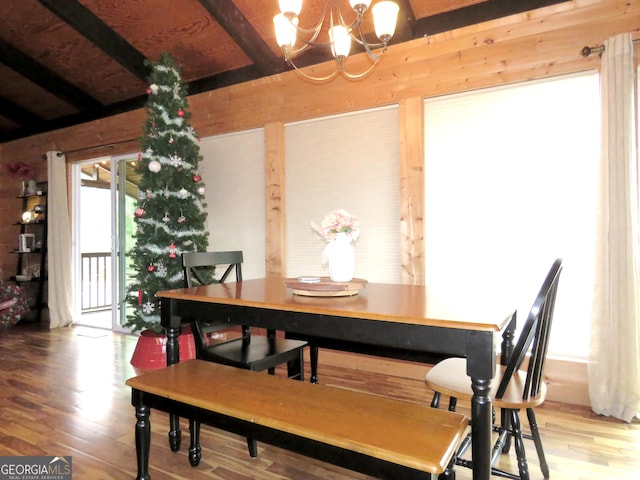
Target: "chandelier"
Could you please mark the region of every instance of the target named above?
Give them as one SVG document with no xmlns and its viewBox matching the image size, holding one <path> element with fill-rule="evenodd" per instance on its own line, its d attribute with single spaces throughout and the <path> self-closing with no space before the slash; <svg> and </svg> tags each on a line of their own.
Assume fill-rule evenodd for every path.
<svg viewBox="0 0 640 480">
<path fill-rule="evenodd" d="M 365 77 L 371 72 L 385 52 L 389 41 L 394 34 L 399 7 L 394 1 L 378 1 L 372 8 L 375 33 L 380 43 L 370 43 L 365 37 L 362 25 L 364 14 L 373 0 L 348 0 L 356 16 L 350 23 L 346 22 L 340 7 L 340 0 L 323 0 L 320 18 L 316 25 L 309 28 L 303 28 L 299 26 L 298 16 L 302 8 L 302 0 L 279 0 L 280 13 L 273 18 L 277 42 L 283 53 L 285 61 L 305 78 L 316 81 L 328 81 L 340 73 L 348 79 L 355 80 Z M 336 71 L 324 77 L 314 77 L 305 73 L 296 66 L 293 60 L 296 55 L 310 46 L 329 47 L 336 62 Z M 371 66 L 356 74 L 347 72 L 344 67 L 345 61 L 350 52 L 352 40 L 361 45 L 373 62 Z M 323 43 L 316 41 L 326 20 L 328 20 L 328 29 L 329 43 Z M 295 45 L 298 38 L 302 44 L 296 50 Z M 372 50 L 381 48 L 379 55 L 375 54 Z"/>
</svg>

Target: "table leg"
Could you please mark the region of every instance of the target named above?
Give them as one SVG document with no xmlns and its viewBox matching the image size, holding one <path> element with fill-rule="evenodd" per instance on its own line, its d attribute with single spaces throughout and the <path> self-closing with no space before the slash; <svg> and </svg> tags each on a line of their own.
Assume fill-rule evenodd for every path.
<svg viewBox="0 0 640 480">
<path fill-rule="evenodd" d="M 496 371 L 496 356 L 493 333 L 485 332 L 470 332 L 467 338 L 467 374 L 471 379 L 471 385 L 474 393 L 471 402 L 472 446 L 473 480 L 489 480 L 491 475 L 491 458 L 492 402 L 490 397 L 491 383 Z"/>
<path fill-rule="evenodd" d="M 179 343 L 178 338 L 181 332 L 180 327 L 170 327 L 165 329 L 165 333 L 167 337 L 166 354 L 166 358 L 167 366 L 178 363 L 180 354 L 179 349 Z M 172 451 L 178 451 L 181 446 L 181 433 L 179 416 L 175 414 L 169 414 L 170 428 L 168 435 L 169 445 Z"/>
<path fill-rule="evenodd" d="M 472 442 L 473 480 L 489 480 L 491 471 L 491 440 L 492 418 L 492 404 L 489 394 L 491 387 L 491 380 L 481 379 L 472 377 L 472 388 L 474 393 L 471 404 Z"/>
</svg>

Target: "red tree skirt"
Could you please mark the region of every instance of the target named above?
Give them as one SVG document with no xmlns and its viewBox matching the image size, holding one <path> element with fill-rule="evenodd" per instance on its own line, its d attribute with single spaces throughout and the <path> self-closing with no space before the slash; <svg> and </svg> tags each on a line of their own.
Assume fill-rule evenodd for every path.
<svg viewBox="0 0 640 480">
<path fill-rule="evenodd" d="M 167 338 L 164 333 L 158 333 L 151 330 L 143 330 L 140 335 L 130 362 L 133 367 L 141 369 L 149 370 L 162 368 L 166 366 L 166 348 Z M 180 356 L 180 361 L 183 361 L 195 358 L 195 347 L 193 335 L 189 326 L 183 328 L 181 335 L 178 337 Z"/>
</svg>

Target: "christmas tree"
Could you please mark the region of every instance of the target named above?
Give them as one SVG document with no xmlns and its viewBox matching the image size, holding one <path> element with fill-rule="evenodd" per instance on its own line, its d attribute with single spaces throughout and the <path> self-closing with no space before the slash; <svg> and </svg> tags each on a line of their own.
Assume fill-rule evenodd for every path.
<svg viewBox="0 0 640 480">
<path fill-rule="evenodd" d="M 181 78 L 180 69 L 170 54 L 163 52 L 158 63 L 148 61 L 147 65 L 152 68 L 147 92 L 148 98 L 146 105 L 148 118 L 143 127 L 144 135 L 140 140 L 140 151 L 137 165 L 141 173 L 137 205 L 134 216 L 136 225 L 135 244 L 129 256 L 135 271 L 135 277 L 129 287 L 128 303 L 132 306 L 128 312 L 126 325 L 134 331 L 145 329 L 161 331 L 159 303 L 155 295 L 159 291 L 184 287 L 181 253 L 206 250 L 208 245 L 208 233 L 205 227 L 206 215 L 204 197 L 204 185 L 198 172 L 198 167 L 202 158 L 196 134 L 190 123 L 186 88 Z"/>
</svg>

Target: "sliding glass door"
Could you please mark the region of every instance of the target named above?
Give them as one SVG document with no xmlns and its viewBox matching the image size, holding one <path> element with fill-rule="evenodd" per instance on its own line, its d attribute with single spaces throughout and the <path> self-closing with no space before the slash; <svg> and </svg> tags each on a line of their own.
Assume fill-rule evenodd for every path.
<svg viewBox="0 0 640 480">
<path fill-rule="evenodd" d="M 74 320 L 78 324 L 126 332 L 125 326 L 127 311 L 126 300 L 128 279 L 130 278 L 127 251 L 131 248 L 134 224 L 132 219 L 138 192 L 135 159 L 130 156 L 98 158 L 86 163 L 73 165 L 73 198 L 79 200 L 73 202 L 74 260 L 75 284 L 74 293 L 75 311 Z"/>
</svg>

